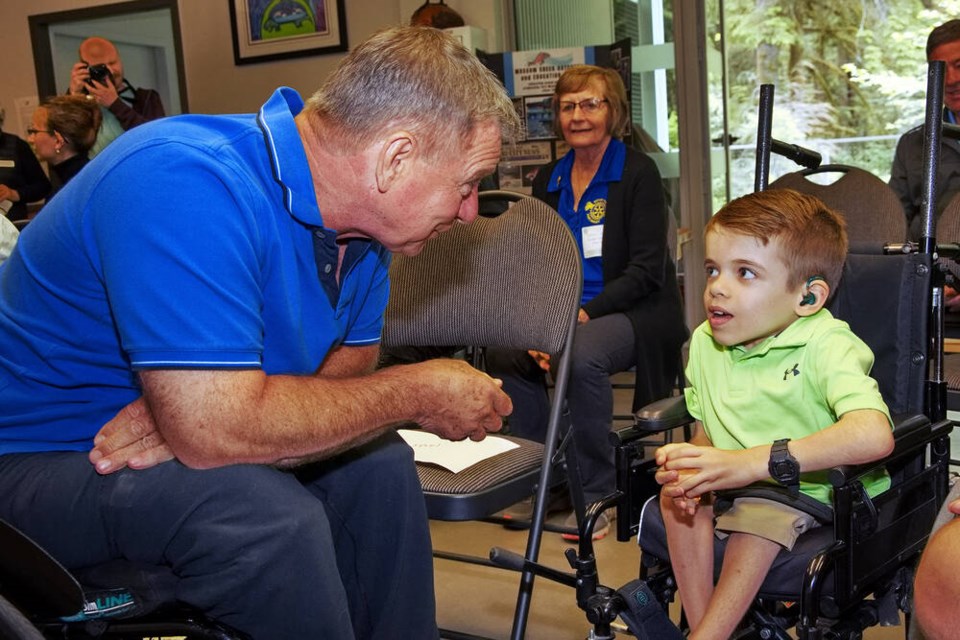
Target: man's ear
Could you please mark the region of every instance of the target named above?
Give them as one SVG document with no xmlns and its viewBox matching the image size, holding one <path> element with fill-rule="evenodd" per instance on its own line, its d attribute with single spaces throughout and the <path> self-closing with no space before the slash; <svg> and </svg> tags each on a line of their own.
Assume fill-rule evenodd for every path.
<svg viewBox="0 0 960 640">
<path fill-rule="evenodd" d="M 820 276 L 813 276 L 807 280 L 803 287 L 799 298 L 795 307 L 795 311 L 798 316 L 803 317 L 812 315 L 821 309 L 826 303 L 830 294 L 830 288 L 826 281 Z"/>
<path fill-rule="evenodd" d="M 390 134 L 379 142 L 380 147 L 377 151 L 377 161 L 375 169 L 375 174 L 378 190 L 382 193 L 386 192 L 407 172 L 412 171 L 412 161 L 416 154 L 417 150 L 416 140 L 411 133 L 404 131 L 398 131 Z"/>
</svg>

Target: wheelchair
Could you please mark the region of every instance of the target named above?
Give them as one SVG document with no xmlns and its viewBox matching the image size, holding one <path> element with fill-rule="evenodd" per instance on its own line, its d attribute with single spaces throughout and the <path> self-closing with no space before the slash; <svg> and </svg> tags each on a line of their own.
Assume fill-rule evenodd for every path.
<svg viewBox="0 0 960 640">
<path fill-rule="evenodd" d="M 842 281 L 829 306 L 834 315 L 843 319 L 874 350 L 876 361 L 873 373 L 894 418 L 895 449 L 889 457 L 871 464 L 832 468 L 827 474 L 833 489 L 832 508 L 816 508 L 814 515 L 824 524 L 801 535 L 791 552 L 780 552 L 734 638 L 822 640 L 859 639 L 868 627 L 904 623 L 904 635 L 909 628 L 913 572 L 948 491 L 952 421 L 946 419 L 946 384 L 943 378 L 943 340 L 942 297 L 944 274 L 935 261 L 937 250 L 932 230 L 933 210 L 929 207 L 927 232 L 918 246 L 902 243 L 881 247 L 851 246 Z M 659 509 L 653 450 L 663 442 L 657 436 L 691 424 L 683 398 L 673 396 L 638 410 L 634 425 L 611 434 L 616 451 L 618 492 L 591 506 L 581 526 L 580 549 L 566 552 L 573 574 L 540 567 L 537 574 L 576 588 L 578 603 L 594 626 L 590 638 L 614 638 L 617 617 L 625 621 L 628 631 L 639 638 L 669 637 L 645 627 L 644 612 L 654 600 L 664 613 L 677 593 Z M 617 538 L 624 542 L 636 535 L 641 549 L 639 579 L 616 590 L 600 583 L 589 534 L 596 514 L 611 506 L 617 507 Z M 808 156 L 802 149 L 773 141 L 770 133 L 773 86 L 761 87 L 756 189 L 766 189 L 770 152 Z M 882 466 L 892 478 L 889 490 L 870 498 L 859 479 Z M 927 104 L 942 105 L 943 65 L 933 62 L 929 79 Z M 931 148 L 939 149 L 939 108 L 926 110 Z M 788 491 L 766 484 L 755 495 L 795 505 Z M 523 561 L 494 548 L 490 556 L 504 565 Z M 721 568 L 725 542 L 717 540 L 714 547 L 715 571 Z M 926 166 L 927 175 L 936 176 L 936 165 Z M 936 163 L 935 154 L 927 154 L 929 163 Z M 679 631 L 672 629 L 668 636 L 679 637 Z"/>
<path fill-rule="evenodd" d="M 165 638 L 171 640 L 245 640 L 246 636 L 206 618 L 198 611 L 176 601 L 174 593 L 175 582 L 172 573 L 164 568 L 119 561 L 73 573 L 68 571 L 38 545 L 10 524 L 0 521 L 0 638 L 12 640 L 74 639 L 81 640 L 143 640 L 147 638 Z"/>
</svg>

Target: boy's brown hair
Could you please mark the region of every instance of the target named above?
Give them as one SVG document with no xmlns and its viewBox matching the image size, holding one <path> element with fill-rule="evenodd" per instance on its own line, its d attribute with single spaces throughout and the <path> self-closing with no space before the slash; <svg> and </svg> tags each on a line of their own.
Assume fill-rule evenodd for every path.
<svg viewBox="0 0 960 640">
<path fill-rule="evenodd" d="M 816 274 L 822 276 L 833 292 L 840 280 L 848 246 L 845 221 L 839 214 L 828 207 L 818 198 L 788 189 L 771 189 L 746 195 L 731 201 L 717 212 L 706 225 L 705 234 L 718 227 L 739 234 L 756 238 L 766 246 L 771 238 L 778 238 L 782 253 L 781 258 L 788 270 L 787 288 L 792 289 Z"/>
</svg>

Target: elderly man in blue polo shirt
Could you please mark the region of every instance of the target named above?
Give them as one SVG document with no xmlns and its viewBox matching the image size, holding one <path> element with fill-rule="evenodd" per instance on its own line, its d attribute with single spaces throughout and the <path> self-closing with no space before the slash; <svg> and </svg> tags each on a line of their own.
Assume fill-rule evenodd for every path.
<svg viewBox="0 0 960 640">
<path fill-rule="evenodd" d="M 411 453 L 389 427 L 412 419 L 444 437 L 482 439 L 512 408 L 497 381 L 456 361 L 435 361 L 374 372 L 391 251 L 415 255 L 432 236 L 477 216 L 477 184 L 499 161 L 501 138 L 520 127 L 512 105 L 494 76 L 452 38 L 432 28 L 400 27 L 379 31 L 349 54 L 305 106 L 294 91 L 280 88 L 255 115 L 180 116 L 133 129 L 96 158 L 28 228 L 0 271 L 0 495 L 0 515 L 38 541 L 70 569 L 121 558 L 169 567 L 177 578 L 177 597 L 255 638 L 436 638 L 429 531 Z"/>
</svg>

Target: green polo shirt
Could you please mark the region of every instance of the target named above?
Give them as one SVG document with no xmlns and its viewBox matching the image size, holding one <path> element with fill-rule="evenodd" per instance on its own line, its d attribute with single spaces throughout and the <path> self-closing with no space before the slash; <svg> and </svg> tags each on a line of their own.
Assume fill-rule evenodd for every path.
<svg viewBox="0 0 960 640">
<path fill-rule="evenodd" d="M 739 346 L 727 347 L 715 342 L 708 322 L 701 323 L 691 338 L 689 363 L 686 372 L 689 385 L 685 392 L 688 409 L 702 423 L 714 447 L 727 450 L 743 449 L 771 443 L 780 438 L 799 439 L 831 426 L 844 414 L 852 410 L 875 409 L 890 417 L 876 382 L 869 375 L 874 359 L 870 348 L 852 332 L 846 323 L 835 318 L 824 308 L 812 316 L 798 319 L 780 333 L 749 349 Z M 824 470 L 801 474 L 801 492 L 829 505 L 831 499 L 831 489 Z M 864 485 L 871 496 L 889 487 L 889 479 L 884 472 L 864 478 Z"/>
</svg>

